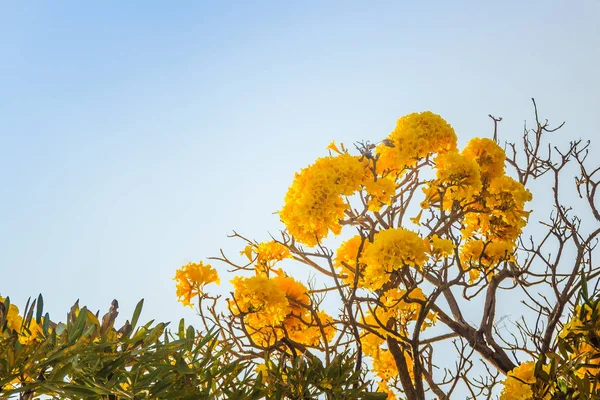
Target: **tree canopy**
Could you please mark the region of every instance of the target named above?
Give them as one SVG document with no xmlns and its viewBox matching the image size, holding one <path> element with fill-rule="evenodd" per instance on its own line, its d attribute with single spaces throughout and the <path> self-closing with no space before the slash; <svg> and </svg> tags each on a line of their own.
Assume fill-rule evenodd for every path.
<svg viewBox="0 0 600 400">
<path fill-rule="evenodd" d="M 575 139 L 565 147 L 553 146 L 547 136 L 559 129 L 540 118 L 534 101 L 534 126 L 525 126 L 520 143 L 501 142 L 500 119 L 491 116 L 494 126 L 492 137 L 474 137 L 461 150 L 454 128 L 440 116 L 429 111 L 402 116 L 389 136 L 355 144 L 353 148 L 331 142 L 324 155 L 296 173 L 278 213 L 284 228 L 266 241 L 255 241 L 236 232 L 231 236 L 240 242 L 240 255 L 224 254 L 182 266 L 175 274 L 176 294 L 182 304 L 198 310 L 198 327 L 186 327 L 182 319 L 177 329 L 153 321 L 138 327 L 139 310 L 118 330 L 114 326 L 118 306 L 115 301 L 103 318 L 75 304 L 65 323 L 55 323 L 43 312 L 41 296 L 21 313 L 7 298 L 0 299 L 0 394 L 28 398 L 40 394 L 69 398 L 208 398 L 447 399 L 600 399 L 600 328 L 598 287 L 600 268 L 594 265 L 593 255 L 600 229 L 596 195 L 598 167 L 589 164 L 589 144 Z M 506 320 L 501 304 L 519 308 L 520 319 Z M 227 274 L 232 292 L 227 296 L 213 288 Z M 548 207 L 549 214 L 530 218 L 535 202 Z"/>
</svg>

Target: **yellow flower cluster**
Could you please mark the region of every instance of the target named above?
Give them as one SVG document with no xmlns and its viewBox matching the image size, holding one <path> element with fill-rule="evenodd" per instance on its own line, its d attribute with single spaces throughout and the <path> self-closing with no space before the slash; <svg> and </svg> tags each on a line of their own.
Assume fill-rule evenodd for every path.
<svg viewBox="0 0 600 400">
<path fill-rule="evenodd" d="M 385 340 L 371 333 L 367 333 L 361 340 L 363 344 L 363 350 L 365 354 L 373 359 L 373 369 L 376 375 L 381 380 L 378 383 L 378 391 L 383 392 L 388 394 L 387 400 L 397 399 L 397 397 L 390 387 L 390 383 L 394 382 L 398 377 L 398 371 L 396 363 L 392 354 L 385 346 Z M 413 361 L 411 356 L 407 351 L 403 354 L 409 370 L 410 377 L 414 380 L 413 369 Z"/>
<path fill-rule="evenodd" d="M 289 233 L 298 241 L 309 246 L 314 246 L 331 232 L 339 235 L 341 228 L 339 221 L 344 218 L 344 211 L 349 207 L 343 196 L 349 196 L 359 189 L 365 175 L 365 164 L 356 157 L 343 152 L 339 155 L 320 158 L 314 163 L 297 174 L 285 197 L 284 205 L 279 214 Z"/>
<path fill-rule="evenodd" d="M 470 239 L 461 248 L 460 257 L 463 269 L 468 270 L 470 275 L 470 282 L 473 283 L 480 275 L 481 270 L 489 274 L 499 263 L 506 261 L 514 261 L 515 242 L 511 241 L 498 240 L 485 242 L 479 239 Z"/>
<path fill-rule="evenodd" d="M 524 210 L 524 204 L 532 199 L 532 195 L 522 184 L 507 176 L 492 178 L 486 191 L 482 194 L 480 202 L 475 206 L 478 210 L 468 213 L 465 217 L 465 233 L 470 234 L 480 233 L 492 240 L 496 239 L 513 241 L 517 239 L 528 220 L 529 212 Z"/>
<path fill-rule="evenodd" d="M 235 277 L 232 282 L 235 290 L 233 299 L 229 301 L 230 311 L 235 315 L 242 316 L 245 328 L 252 339 L 257 345 L 265 347 L 274 345 L 278 340 L 286 336 L 292 340 L 305 345 L 317 345 L 324 336 L 327 341 L 332 340 L 335 333 L 332 323 L 332 319 L 323 312 L 313 315 L 309 310 L 310 301 L 307 288 L 301 283 L 279 271 L 276 277 L 270 278 L 264 275 L 259 275 L 252 277 Z"/>
<path fill-rule="evenodd" d="M 508 373 L 507 379 L 504 382 L 504 387 L 500 396 L 500 400 L 528 400 L 533 399 L 533 393 L 531 385 L 535 383 L 536 379 L 534 375 L 535 367 L 535 362 L 531 361 L 529 362 L 525 362 L 516 367 Z"/>
<path fill-rule="evenodd" d="M 440 193 L 443 193 L 443 209 L 450 210 L 454 202 L 460 203 L 470 199 L 481 191 L 482 185 L 479 167 L 475 160 L 461 154 L 454 152 L 449 152 L 438 156 L 435 161 L 437 170 L 436 175 L 437 179 L 431 182 L 429 186 L 425 191 L 426 195 L 426 202 L 433 203 L 440 201 Z"/>
<path fill-rule="evenodd" d="M 401 269 L 405 266 L 420 267 L 424 264 L 427 258 L 425 244 L 418 234 L 409 230 L 402 228 L 391 228 L 380 232 L 375 235 L 373 242 L 364 251 L 360 261 L 365 264 L 364 275 L 364 287 L 373 291 L 380 289 L 389 279 L 390 274 L 394 271 Z"/>
<path fill-rule="evenodd" d="M 387 386 L 388 381 L 397 379 L 398 373 L 395 361 L 390 351 L 385 348 L 385 337 L 397 337 L 397 335 L 408 336 L 408 324 L 418 319 L 423 304 L 427 301 L 427 297 L 419 287 L 408 292 L 397 288 L 389 289 L 379 297 L 378 305 L 363 318 L 362 325 L 370 329 L 364 329 L 361 339 L 362 347 L 365 355 L 372 358 L 374 371 L 381 380 L 380 391 L 386 392 L 391 398 L 395 398 L 393 393 Z M 423 330 L 436 323 L 436 315 L 432 312 L 428 312 L 421 328 Z M 412 375 L 412 360 L 409 353 L 404 353 L 406 360 Z"/>
<path fill-rule="evenodd" d="M 429 238 L 425 238 L 425 245 L 427 249 L 427 253 L 431 255 L 435 261 L 440 259 L 440 258 L 452 256 L 454 254 L 455 244 L 450 240 L 441 238 L 437 235 L 434 235 Z"/>
<path fill-rule="evenodd" d="M 504 175 L 505 151 L 492 140 L 487 138 L 472 138 L 462 152 L 462 155 L 475 161 L 479 166 L 482 181 L 487 182 L 491 179 Z"/>
<path fill-rule="evenodd" d="M 490 179 L 489 187 L 482 193 L 479 204 L 475 206 L 476 211 L 465 214 L 463 234 L 471 239 L 466 241 L 462 249 L 463 259 L 468 261 L 467 267 L 472 266 L 480 267 L 486 264 L 484 269 L 491 270 L 501 261 L 512 260 L 517 240 L 528 220 L 529 212 L 524 210 L 525 203 L 532 199 L 531 193 L 520 183 L 506 175 Z M 486 246 L 482 246 L 482 240 L 486 242 Z M 477 235 L 484 239 L 476 239 Z"/>
<path fill-rule="evenodd" d="M 270 241 L 257 244 L 248 244 L 242 252 L 255 267 L 257 274 L 263 274 L 268 275 L 276 263 L 284 259 L 292 257 L 288 248 L 282 244 L 275 241 Z"/>
<path fill-rule="evenodd" d="M 191 302 L 193 298 L 200 295 L 204 295 L 204 286 L 211 283 L 215 283 L 220 284 L 220 279 L 215 269 L 211 265 L 201 262 L 197 263 L 188 263 L 177 270 L 174 279 L 176 282 L 176 294 L 180 302 L 186 306 L 192 306 Z"/>
<path fill-rule="evenodd" d="M 336 251 L 336 256 L 334 261 L 334 265 L 341 270 L 344 275 L 342 280 L 346 283 L 352 286 L 354 285 L 355 277 L 357 270 L 357 260 L 358 262 L 358 272 L 357 285 L 361 288 L 364 284 L 364 272 L 365 264 L 359 261 L 359 250 L 362 255 L 370 243 L 367 239 L 364 239 L 357 235 L 342 243 Z"/>
<path fill-rule="evenodd" d="M 11 335 L 13 331 L 18 335 L 18 339 L 21 344 L 29 344 L 41 338 L 43 334 L 42 328 L 37 323 L 35 319 L 31 319 L 29 326 L 24 325 L 26 322 L 20 314 L 17 306 L 10 304 L 6 317 L 6 326 L 8 330 L 5 334 Z M 0 303 L 4 303 L 6 299 L 0 296 Z M 2 332 L 0 328 L 0 336 Z"/>
<path fill-rule="evenodd" d="M 335 337 L 335 330 L 333 327 L 333 318 L 322 311 L 319 311 L 316 316 L 306 313 L 303 315 L 290 315 L 284 322 L 284 327 L 287 334 L 291 340 L 305 345 L 316 346 L 323 341 L 323 336 L 328 343 Z"/>
<path fill-rule="evenodd" d="M 375 212 L 379 212 L 383 205 L 390 205 L 392 202 L 392 196 L 394 195 L 396 188 L 396 183 L 391 177 L 382 177 L 376 180 L 372 176 L 364 180 L 363 184 L 366 192 L 369 197 L 367 204 L 369 210 Z"/>
<path fill-rule="evenodd" d="M 505 174 L 505 154 L 503 149 L 490 139 L 473 138 L 461 152 L 451 151 L 437 156 L 436 160 L 436 179 L 432 180 L 424 190 L 426 199 L 422 204 L 423 209 L 433 207 L 449 210 L 457 206 L 462 214 L 463 234 L 464 241 L 461 250 L 461 258 L 464 269 L 469 270 L 471 282 L 475 281 L 482 272 L 490 272 L 502 261 L 512 260 L 515 249 L 515 243 L 527 222 L 529 212 L 525 210 L 525 203 L 532 199 L 531 193 L 520 183 Z"/>
<path fill-rule="evenodd" d="M 396 127 L 384 142 L 375 149 L 379 157 L 378 161 L 377 172 L 383 174 L 390 172 L 400 173 L 407 167 L 413 166 L 421 159 L 433 153 L 442 153 L 456 150 L 457 138 L 453 128 L 440 116 L 431 112 L 426 112 L 409 114 L 399 119 Z"/>
<path fill-rule="evenodd" d="M 246 325 L 253 327 L 257 330 L 264 326 L 276 326 L 281 324 L 285 318 L 290 312 L 290 305 L 285 292 L 277 283 L 274 279 L 259 275 L 247 278 L 236 276 L 232 281 L 235 291 L 234 300 L 230 301 L 230 306 L 233 313 L 237 315 L 244 314 Z"/>
</svg>

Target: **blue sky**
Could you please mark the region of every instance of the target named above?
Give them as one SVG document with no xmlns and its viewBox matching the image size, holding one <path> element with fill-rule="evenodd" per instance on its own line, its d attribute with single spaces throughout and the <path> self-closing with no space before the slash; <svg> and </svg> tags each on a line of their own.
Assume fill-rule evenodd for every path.
<svg viewBox="0 0 600 400">
<path fill-rule="evenodd" d="M 455 128 L 463 145 L 472 136 L 490 135 L 493 129 L 487 114 L 502 116 L 501 139 L 517 140 L 524 120 L 532 117 L 531 96 L 536 98 L 542 114 L 553 121 L 568 121 L 558 141 L 594 137 L 597 127 L 600 57 L 599 1 L 421 2 L 175 2 L 3 2 L 0 7 L 0 293 L 22 307 L 28 297 L 43 293 L 48 311 L 60 319 L 77 298 L 93 310 L 106 309 L 114 297 L 120 300 L 122 315 L 129 316 L 138 299 L 146 298 L 145 319 L 173 320 L 194 315 L 176 303 L 172 278 L 179 265 L 218 254 L 220 248 L 234 255 L 241 245 L 225 237 L 234 229 L 260 241 L 281 228 L 276 214 L 295 172 L 324 153 L 329 141 L 379 140 L 389 133 L 398 117 L 413 111 L 431 110 L 444 116 Z"/>
</svg>

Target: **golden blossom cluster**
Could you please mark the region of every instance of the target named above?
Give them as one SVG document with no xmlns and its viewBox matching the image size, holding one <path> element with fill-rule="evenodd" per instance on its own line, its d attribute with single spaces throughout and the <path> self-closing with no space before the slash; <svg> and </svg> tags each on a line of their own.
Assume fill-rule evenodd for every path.
<svg viewBox="0 0 600 400">
<path fill-rule="evenodd" d="M 426 112 L 409 114 L 399 119 L 396 127 L 384 142 L 377 147 L 378 161 L 378 172 L 383 174 L 392 173 L 400 173 L 407 167 L 412 167 L 421 159 L 435 153 L 445 153 L 456 149 L 457 138 L 453 128 L 440 116 L 431 112 Z"/>
<path fill-rule="evenodd" d="M 537 381 L 534 374 L 536 362 L 530 361 L 521 364 L 508 373 L 508 377 L 504 382 L 504 386 L 499 400 L 528 400 L 533 399 L 533 393 L 532 386 Z"/>
<path fill-rule="evenodd" d="M 295 178 L 285 197 L 285 203 L 279 214 L 287 229 L 300 242 L 313 247 L 331 231 L 335 234 L 339 234 L 341 230 L 340 220 L 344 218 L 344 211 L 348 206 L 344 196 L 349 196 L 358 190 L 365 174 L 364 163 L 357 157 L 344 153 L 339 155 L 320 158 L 315 163 L 296 174 Z"/>
<path fill-rule="evenodd" d="M 232 282 L 235 290 L 233 297 L 229 302 L 229 307 L 233 315 L 242 317 L 244 329 L 256 346 L 267 347 L 276 345 L 279 340 L 286 337 L 300 344 L 314 346 L 323 341 L 331 341 L 335 333 L 332 323 L 333 319 L 321 311 L 314 314 L 310 311 L 310 299 L 308 295 L 308 289 L 301 283 L 277 270 L 277 276 L 270 278 L 263 275 L 258 275 L 251 277 L 235 277 Z"/>
<path fill-rule="evenodd" d="M 191 302 L 194 297 L 204 295 L 204 286 L 211 283 L 220 283 L 220 279 L 215 269 L 211 265 L 201 262 L 197 263 L 188 263 L 177 270 L 174 280 L 176 281 L 176 294 L 180 302 L 186 306 L 192 306 Z"/>
<path fill-rule="evenodd" d="M 345 322 L 344 317 L 335 320 L 320 310 L 306 286 L 275 265 L 291 257 L 336 279 L 337 290 L 343 294 L 347 289 L 350 298 L 360 298 L 364 308 L 356 312 L 357 327 L 355 335 L 380 380 L 380 389 L 392 399 L 398 386 L 398 362 L 387 347 L 388 339 L 407 343 L 413 329 L 424 330 L 436 323 L 438 316 L 432 309 L 435 296 L 420 288 L 417 277 L 434 277 L 439 269 L 452 267 L 464 286 L 476 285 L 507 263 L 515 261 L 516 243 L 529 217 L 525 204 L 533 198 L 525 186 L 505 173 L 505 152 L 494 140 L 474 137 L 462 150 L 458 149 L 455 130 L 440 116 L 428 111 L 406 115 L 399 119 L 394 130 L 378 144 L 360 144 L 359 155 L 351 155 L 344 146 L 329 145 L 330 155 L 319 159 L 296 174 L 286 194 L 279 216 L 286 228 L 281 242 L 248 243 L 241 253 L 248 261 L 237 270 L 254 270 L 254 276 L 235 276 L 232 281 L 234 291 L 227 304 L 231 315 L 252 346 L 269 351 L 273 348 L 283 349 L 282 340 L 323 350 L 338 332 L 343 337 Z M 181 272 L 182 278 L 178 280 L 178 296 L 189 305 L 191 295 L 202 294 L 202 286 L 211 281 L 206 275 L 191 278 L 191 266 Z M 332 234 L 339 235 L 344 228 L 359 230 L 330 252 L 324 241 Z M 505 387 L 517 396 L 527 396 L 527 388 L 509 379 Z M 413 365 L 413 356 L 405 345 L 404 359 L 409 367 Z M 527 364 L 514 371 L 512 375 L 528 377 Z M 417 207 L 418 215 L 412 218 L 405 214 L 412 213 L 411 203 Z M 317 257 L 327 265 L 311 261 L 310 257 Z M 296 244 L 316 249 L 307 252 Z"/>
<path fill-rule="evenodd" d="M 275 264 L 284 259 L 292 257 L 289 249 L 280 243 L 272 241 L 255 244 L 250 244 L 246 246 L 242 252 L 248 259 L 250 263 L 254 264 L 257 273 L 268 275 L 275 265 Z"/>
<path fill-rule="evenodd" d="M 411 266 L 417 268 L 421 267 L 427 259 L 425 243 L 421 237 L 415 232 L 402 228 L 393 228 L 384 230 L 376 234 L 374 240 L 363 253 L 359 260 L 365 263 L 364 278 L 364 287 L 373 291 L 380 289 L 386 283 L 390 280 L 390 275 L 395 271 L 406 266 Z"/>
</svg>

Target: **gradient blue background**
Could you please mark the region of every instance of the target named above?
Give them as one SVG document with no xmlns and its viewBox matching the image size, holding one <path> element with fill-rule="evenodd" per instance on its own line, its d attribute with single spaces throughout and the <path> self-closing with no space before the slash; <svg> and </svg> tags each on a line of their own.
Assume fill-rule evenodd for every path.
<svg viewBox="0 0 600 400">
<path fill-rule="evenodd" d="M 431 110 L 444 116 L 455 128 L 463 145 L 471 136 L 492 135 L 489 113 L 504 117 L 500 130 L 501 140 L 518 140 L 525 119 L 532 120 L 531 96 L 536 98 L 543 117 L 568 123 L 556 140 L 562 143 L 579 137 L 592 139 L 598 131 L 600 50 L 599 1 L 418 2 L 307 1 L 299 2 L 0 2 L 0 293 L 19 305 L 41 292 L 53 319 L 61 319 L 76 298 L 93 310 L 106 310 L 113 298 L 120 300 L 122 315 L 129 316 L 139 298 L 146 298 L 145 319 L 172 320 L 195 316 L 176 302 L 172 278 L 179 265 L 218 254 L 220 247 L 230 254 L 238 253 L 242 244 L 225 238 L 233 229 L 259 241 L 281 228 L 276 214 L 295 172 L 324 153 L 329 141 L 380 140 L 389 133 L 398 117 L 413 111 Z M 532 207 L 547 200 L 537 198 Z"/>
</svg>

